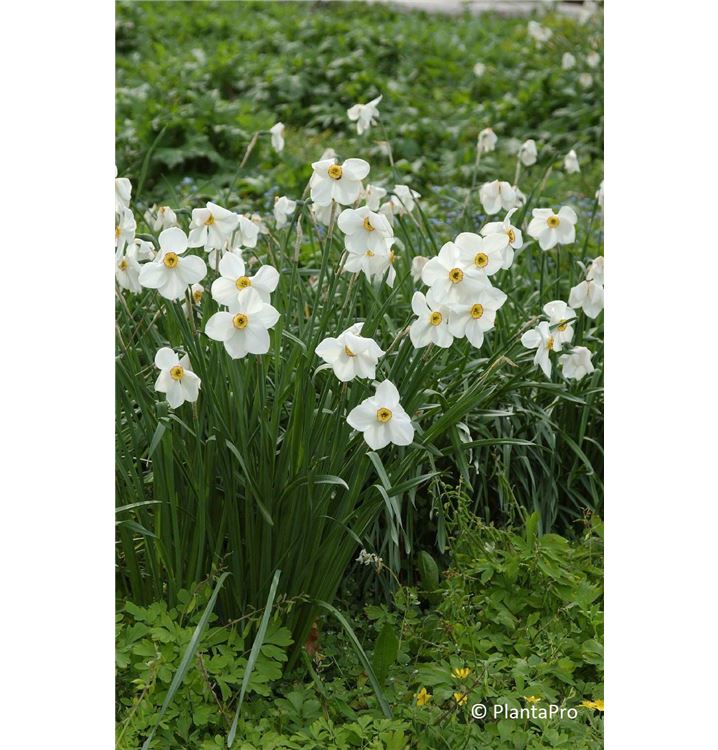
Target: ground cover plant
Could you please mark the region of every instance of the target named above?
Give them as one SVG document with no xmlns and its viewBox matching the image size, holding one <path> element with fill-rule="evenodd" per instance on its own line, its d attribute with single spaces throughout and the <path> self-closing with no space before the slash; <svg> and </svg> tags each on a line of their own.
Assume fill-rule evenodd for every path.
<svg viewBox="0 0 718 750">
<path fill-rule="evenodd" d="M 600 15 L 508 19 L 493 15 L 455 20 L 359 4 L 231 3 L 118 4 L 116 232 L 117 366 L 118 744 L 206 743 L 247 741 L 245 747 L 434 747 L 453 720 L 452 742 L 473 743 L 477 724 L 456 709 L 525 688 L 546 702 L 600 700 L 600 566 L 592 557 L 602 507 L 603 213 Z M 506 680 L 495 677 L 462 693 L 425 666 L 399 690 L 386 683 L 397 664 L 422 663 L 430 627 L 434 644 L 449 657 L 463 628 L 474 659 L 469 673 L 486 672 L 494 651 L 504 653 Z M 318 638 L 329 626 L 336 648 L 352 645 L 351 679 L 368 680 L 369 703 L 344 683 L 336 695 L 324 685 Z M 552 638 L 552 650 L 540 657 L 514 632 L 529 608 L 547 621 L 541 636 L 570 610 L 577 601 L 588 622 Z M 587 723 L 543 726 L 559 742 L 588 747 L 601 735 L 597 710 Z M 460 612 L 497 609 L 492 632 L 474 632 Z M 491 724 L 505 741 L 531 748 L 533 728 Z M 295 680 L 276 693 L 292 720 L 265 716 L 279 679 Z M 314 716 L 335 744 L 297 731 Z M 520 574 L 538 565 L 544 584 Z M 360 617 L 358 602 L 377 602 Z M 522 590 L 512 602 L 507 580 Z M 497 539 L 507 550 L 493 559 Z M 373 24 L 357 23 L 369 11 Z"/>
</svg>

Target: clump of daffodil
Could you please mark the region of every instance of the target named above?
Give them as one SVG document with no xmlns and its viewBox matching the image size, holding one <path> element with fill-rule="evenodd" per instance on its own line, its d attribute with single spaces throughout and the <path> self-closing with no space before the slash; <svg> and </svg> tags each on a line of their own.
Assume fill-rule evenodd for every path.
<svg viewBox="0 0 718 750">
<path fill-rule="evenodd" d="M 419 691 L 416 696 L 416 706 L 423 706 L 427 704 L 432 698 L 432 694 L 427 691 L 425 687 L 422 687 Z"/>
</svg>

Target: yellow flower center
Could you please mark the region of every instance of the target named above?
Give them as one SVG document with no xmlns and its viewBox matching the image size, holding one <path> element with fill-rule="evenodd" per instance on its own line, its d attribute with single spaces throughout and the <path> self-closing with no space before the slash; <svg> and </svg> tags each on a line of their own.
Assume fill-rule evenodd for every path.
<svg viewBox="0 0 718 750">
<path fill-rule="evenodd" d="M 457 283 L 461 282 L 464 276 L 463 271 L 459 268 L 452 268 L 449 273 L 449 278 L 452 283 Z"/>
<path fill-rule="evenodd" d="M 429 317 L 429 321 L 431 325 L 436 326 L 440 325 L 443 319 L 443 317 L 441 313 L 437 311 L 433 311 Z"/>
<path fill-rule="evenodd" d="M 163 261 L 164 265 L 168 268 L 174 268 L 179 264 L 179 259 L 176 253 L 172 252 L 167 252 L 164 256 Z"/>
<path fill-rule="evenodd" d="M 395 260 L 396 256 L 395 252 L 392 249 L 389 254 L 389 260 L 390 264 L 393 264 Z"/>
<path fill-rule="evenodd" d="M 385 407 L 379 408 L 376 413 L 377 419 L 380 422 L 385 423 L 389 421 L 392 417 L 392 411 Z"/>
<path fill-rule="evenodd" d="M 237 288 L 241 290 L 246 288 L 252 285 L 251 279 L 245 276 L 240 276 L 242 277 L 237 278 L 235 283 Z"/>
<path fill-rule="evenodd" d="M 335 180 L 339 180 L 342 176 L 343 170 L 341 166 L 337 164 L 333 164 L 328 168 L 327 173 L 329 177 Z"/>
<path fill-rule="evenodd" d="M 374 257 L 375 253 L 373 251 L 369 250 L 367 250 L 366 255 L 368 257 Z"/>
<path fill-rule="evenodd" d="M 564 320 L 565 321 L 561 321 L 560 325 L 558 327 L 558 331 L 562 332 L 566 330 L 568 326 L 568 322 Z"/>
<path fill-rule="evenodd" d="M 370 222 L 370 221 L 368 216 L 364 218 L 363 222 L 363 226 L 365 230 L 369 232 L 374 231 L 374 228 Z"/>
<path fill-rule="evenodd" d="M 489 259 L 487 255 L 482 252 L 480 252 L 475 255 L 474 262 L 477 267 L 482 268 L 488 265 Z"/>
<path fill-rule="evenodd" d="M 215 218 L 211 213 L 205 221 L 205 225 L 210 226 L 214 224 L 215 222 Z"/>
<path fill-rule="evenodd" d="M 507 231 L 507 235 L 510 243 L 512 243 L 515 241 L 516 237 L 514 230 L 511 228 Z"/>
<path fill-rule="evenodd" d="M 195 290 L 192 294 L 194 302 L 198 305 L 200 303 L 203 295 L 203 291 L 199 290 Z"/>
<path fill-rule="evenodd" d="M 553 350 L 554 346 L 554 338 L 550 336 L 549 336 L 546 342 L 546 349 L 549 350 Z"/>
<path fill-rule="evenodd" d="M 122 258 L 118 264 L 118 266 L 119 270 L 124 271 L 128 268 L 128 261 L 124 258 Z"/>
<path fill-rule="evenodd" d="M 559 226 L 560 222 L 560 220 L 558 216 L 552 215 L 547 218 L 547 223 L 548 227 L 554 229 Z"/>
<path fill-rule="evenodd" d="M 345 345 L 344 350 L 345 354 L 349 357 L 353 357 L 357 355 L 353 352 L 351 350 L 348 346 Z"/>
<path fill-rule="evenodd" d="M 184 368 L 180 365 L 174 365 L 170 370 L 170 375 L 174 380 L 179 381 L 183 380 L 184 374 Z"/>
<path fill-rule="evenodd" d="M 120 225 L 116 226 L 115 235 L 116 239 L 119 239 L 121 232 Z"/>
<path fill-rule="evenodd" d="M 233 323 L 234 327 L 241 330 L 247 327 L 249 320 L 248 316 L 243 313 L 237 313 L 233 318 Z"/>
<path fill-rule="evenodd" d="M 484 310 L 483 306 L 478 303 L 472 306 L 470 312 L 472 318 L 477 319 L 481 318 L 483 316 Z"/>
</svg>

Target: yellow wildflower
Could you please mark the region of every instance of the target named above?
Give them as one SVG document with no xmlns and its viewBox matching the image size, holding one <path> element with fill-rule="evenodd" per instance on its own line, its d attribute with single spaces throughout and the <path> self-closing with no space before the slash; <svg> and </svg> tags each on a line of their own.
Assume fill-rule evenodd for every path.
<svg viewBox="0 0 718 750">
<path fill-rule="evenodd" d="M 455 701 L 459 706 L 463 705 L 467 702 L 468 696 L 466 693 L 458 692 L 454 692 L 453 695 Z"/>
<path fill-rule="evenodd" d="M 459 680 L 464 680 L 470 675 L 471 671 L 467 666 L 462 668 L 455 668 L 452 672 L 453 677 Z"/>
<path fill-rule="evenodd" d="M 416 706 L 423 706 L 427 704 L 431 700 L 432 696 L 426 689 L 427 688 L 423 687 L 419 691 L 416 698 Z"/>
<path fill-rule="evenodd" d="M 605 711 L 604 710 L 604 700 L 602 699 L 597 699 L 593 702 L 594 704 L 594 708 L 601 712 Z"/>
<path fill-rule="evenodd" d="M 540 702 L 541 698 L 537 696 L 531 695 L 529 696 L 523 696 L 526 701 L 532 704 L 536 704 L 536 703 Z"/>
</svg>

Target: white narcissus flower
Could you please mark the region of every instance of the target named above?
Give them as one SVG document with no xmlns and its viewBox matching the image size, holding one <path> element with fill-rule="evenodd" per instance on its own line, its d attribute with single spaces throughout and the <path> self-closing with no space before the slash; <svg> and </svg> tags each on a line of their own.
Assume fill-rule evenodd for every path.
<svg viewBox="0 0 718 750">
<path fill-rule="evenodd" d="M 340 165 L 335 158 L 331 158 L 316 162 L 312 164 L 313 172 L 310 182 L 310 192 L 312 200 L 320 206 L 329 206 L 332 200 L 341 205 L 350 205 L 356 201 L 362 189 L 362 180 L 367 177 L 371 167 L 365 160 L 357 158 L 350 158 Z"/>
<path fill-rule="evenodd" d="M 479 134 L 477 142 L 477 149 L 479 154 L 488 153 L 495 150 L 496 144 L 498 139 L 494 132 L 491 128 L 484 128 Z"/>
<path fill-rule="evenodd" d="M 572 69 L 576 63 L 576 59 L 574 55 L 569 52 L 565 52 L 562 57 L 562 69 L 567 70 Z"/>
<path fill-rule="evenodd" d="M 285 196 L 276 197 L 273 211 L 277 229 L 283 228 L 289 223 L 289 219 L 296 209 L 296 201 L 294 201 Z"/>
<path fill-rule="evenodd" d="M 139 261 L 143 261 L 154 260 L 156 256 L 156 252 L 153 243 L 151 242 L 135 238 L 134 242 L 126 249 L 127 254 Z"/>
<path fill-rule="evenodd" d="M 528 23 L 528 34 L 538 42 L 542 43 L 547 41 L 551 38 L 553 31 L 543 26 L 534 20 L 530 20 Z"/>
<path fill-rule="evenodd" d="M 261 215 L 255 212 L 251 216 L 250 218 L 252 222 L 258 229 L 258 233 L 264 235 L 269 234 L 269 230 L 266 225 Z"/>
<path fill-rule="evenodd" d="M 271 294 L 276 289 L 279 279 L 279 272 L 271 265 L 262 265 L 252 277 L 246 275 L 245 264 L 240 256 L 228 251 L 219 262 L 219 272 L 221 276 L 212 282 L 211 291 L 212 297 L 220 304 L 233 309 L 237 301 L 238 296 L 241 291 L 251 287 L 257 292 L 262 302 L 269 303 Z"/>
<path fill-rule="evenodd" d="M 482 77 L 486 71 L 486 67 L 484 63 L 480 62 L 476 62 L 473 68 L 473 72 L 476 77 Z"/>
<path fill-rule="evenodd" d="M 594 367 L 591 361 L 592 353 L 585 347 L 579 346 L 574 348 L 569 354 L 562 354 L 559 358 L 559 363 L 562 369 L 563 376 L 567 379 L 581 380 L 585 375 L 590 374 L 594 371 Z"/>
<path fill-rule="evenodd" d="M 285 145 L 284 134 L 285 127 L 282 122 L 278 122 L 270 128 L 271 139 L 272 147 L 280 154 L 283 150 Z"/>
<path fill-rule="evenodd" d="M 347 114 L 350 120 L 357 123 L 357 132 L 360 136 L 374 124 L 374 120 L 379 116 L 378 106 L 382 99 L 381 95 L 365 104 L 356 104 L 347 110 Z"/>
<path fill-rule="evenodd" d="M 361 337 L 363 323 L 356 323 L 338 336 L 325 338 L 315 349 L 315 353 L 327 363 L 331 365 L 335 375 L 342 382 L 349 382 L 356 377 L 374 379 L 378 359 L 385 353 L 372 338 Z"/>
<path fill-rule="evenodd" d="M 472 232 L 462 232 L 455 238 L 454 243 L 460 250 L 460 256 L 465 268 L 474 268 L 488 276 L 493 275 L 502 268 L 504 260 L 503 247 L 494 246 L 490 251 L 486 245 L 485 238 Z"/>
<path fill-rule="evenodd" d="M 476 267 L 474 257 L 467 259 L 465 254 L 458 245 L 452 242 L 447 242 L 441 248 L 438 255 L 430 259 L 424 266 L 422 273 L 422 281 L 430 287 L 429 295 L 433 299 L 445 304 L 459 303 L 468 299 L 475 295 L 481 287 L 490 285 L 485 274 Z"/>
<path fill-rule="evenodd" d="M 205 208 L 193 209 L 189 232 L 189 247 L 202 247 L 206 250 L 219 249 L 223 247 L 239 223 L 239 218 L 237 214 L 209 201 Z"/>
<path fill-rule="evenodd" d="M 526 201 L 526 197 L 524 193 L 517 187 L 519 186 L 514 185 L 513 188 L 516 196 L 515 205 L 516 208 L 520 208 L 521 206 L 525 205 Z"/>
<path fill-rule="evenodd" d="M 494 327 L 496 312 L 505 302 L 507 297 L 504 292 L 496 288 L 487 286 L 479 291 L 471 303 L 465 302 L 460 305 L 452 305 L 449 320 L 449 330 L 457 338 L 465 337 L 474 347 L 478 348 L 482 346 L 485 333 Z"/>
<path fill-rule="evenodd" d="M 120 287 L 133 293 L 137 293 L 141 291 L 142 287 L 139 281 L 139 275 L 141 267 L 136 258 L 129 253 L 125 254 L 122 248 L 118 248 L 115 255 L 115 275 L 117 283 Z"/>
<path fill-rule="evenodd" d="M 604 181 L 602 180 L 598 189 L 595 195 L 597 201 L 599 206 L 603 209 L 604 203 Z"/>
<path fill-rule="evenodd" d="M 422 276 L 422 272 L 424 267 L 429 259 L 423 256 L 416 256 L 412 259 L 411 268 L 411 273 L 412 279 L 416 282 L 420 281 Z"/>
<path fill-rule="evenodd" d="M 389 380 L 385 380 L 377 385 L 375 393 L 372 397 L 366 399 L 349 413 L 347 417 L 347 423 L 354 429 L 363 433 L 364 440 L 372 450 L 378 450 L 391 443 L 402 446 L 409 445 L 413 442 L 414 430 L 409 416 L 400 404 L 400 395 L 395 386 Z"/>
<path fill-rule="evenodd" d="M 220 311 L 211 316 L 205 327 L 205 334 L 214 340 L 221 341 L 229 355 L 234 359 L 242 358 L 248 354 L 266 354 L 270 347 L 270 339 L 268 331 L 277 323 L 280 314 L 272 305 L 263 302 L 257 291 L 251 287 L 243 290 L 239 293 L 231 311 Z"/>
<path fill-rule="evenodd" d="M 571 342 L 574 334 L 572 323 L 576 318 L 575 311 L 563 301 L 559 300 L 555 300 L 545 304 L 543 308 L 543 313 L 547 316 L 551 332 L 555 340 L 561 344 L 567 344 Z"/>
<path fill-rule="evenodd" d="M 350 253 L 357 254 L 363 254 L 370 250 L 372 254 L 387 254 L 390 248 L 393 231 L 386 217 L 370 210 L 367 205 L 356 209 L 347 208 L 342 211 L 337 220 L 338 227 L 345 235 L 345 246 Z"/>
<path fill-rule="evenodd" d="M 593 281 L 602 286 L 604 285 L 604 256 L 599 256 L 593 260 L 586 275 L 586 280 Z"/>
<path fill-rule="evenodd" d="M 565 170 L 568 174 L 571 174 L 580 172 L 580 168 L 577 156 L 575 150 L 571 149 L 566 155 L 564 159 L 563 165 Z"/>
<path fill-rule="evenodd" d="M 235 244 L 240 247 L 252 248 L 256 247 L 259 233 L 259 226 L 249 218 L 242 214 L 238 214 L 238 223 L 236 229 L 238 234 L 235 238 Z"/>
<path fill-rule="evenodd" d="M 498 213 L 502 209 L 507 211 L 515 207 L 516 203 L 516 191 L 508 182 L 504 181 L 494 180 L 495 181 L 484 183 L 481 187 L 479 193 L 479 198 L 486 213 L 490 215 Z"/>
<path fill-rule="evenodd" d="M 522 230 L 511 224 L 511 217 L 517 209 L 511 209 L 502 222 L 489 222 L 481 229 L 481 233 L 484 237 L 484 251 L 490 254 L 498 249 L 502 254 L 502 269 L 507 269 L 512 265 L 514 257 L 514 251 L 521 248 L 523 244 Z"/>
<path fill-rule="evenodd" d="M 406 185 L 400 185 L 398 184 L 394 186 L 394 194 L 391 198 L 391 202 L 394 213 L 401 215 L 413 212 L 415 205 L 415 199 L 422 197 L 419 193 L 410 188 Z"/>
<path fill-rule="evenodd" d="M 170 300 L 180 299 L 184 294 L 188 286 L 203 279 L 207 272 L 207 268 L 204 261 L 196 256 L 183 256 L 188 246 L 188 239 L 185 233 L 177 227 L 164 230 L 159 236 L 159 242 L 160 250 L 155 260 L 144 264 L 140 270 L 139 280 L 143 287 L 157 289 L 161 296 Z"/>
<path fill-rule="evenodd" d="M 564 245 L 573 243 L 575 239 L 575 225 L 577 221 L 577 216 L 574 210 L 567 206 L 562 206 L 557 214 L 550 208 L 532 210 L 532 218 L 527 230 L 529 235 L 538 241 L 542 250 L 546 251 L 558 244 Z"/>
<path fill-rule="evenodd" d="M 122 249 L 127 245 L 133 244 L 135 236 L 136 226 L 136 222 L 132 210 L 128 208 L 123 208 L 119 215 L 116 215 L 115 238 L 115 248 Z"/>
<path fill-rule="evenodd" d="M 570 290 L 569 301 L 569 305 L 573 308 L 578 309 L 582 309 L 589 318 L 594 319 L 598 316 L 604 306 L 604 290 L 602 285 L 592 280 L 584 280 Z"/>
<path fill-rule="evenodd" d="M 392 227 L 394 224 L 395 218 L 395 209 L 392 196 L 391 200 L 386 202 L 380 206 L 378 213 L 386 217 Z"/>
<path fill-rule="evenodd" d="M 117 178 L 117 167 L 115 167 L 115 213 L 120 214 L 124 209 L 129 208 L 131 198 L 132 186 L 130 180 L 127 178 Z"/>
<path fill-rule="evenodd" d="M 386 254 L 377 253 L 369 258 L 367 276 L 371 281 L 380 282 L 386 274 L 386 282 L 388 287 L 392 288 L 396 277 L 396 272 L 393 265 L 396 257 L 393 250 L 390 247 Z M 394 238 L 391 238 L 390 243 L 394 243 Z"/>
<path fill-rule="evenodd" d="M 537 349 L 533 362 L 540 367 L 546 376 L 550 378 L 552 369 L 552 363 L 549 355 L 552 350 L 557 352 L 561 350 L 561 345 L 552 334 L 548 322 L 542 321 L 537 327 L 526 332 L 522 335 L 521 340 L 522 345 L 528 349 Z"/>
<path fill-rule="evenodd" d="M 448 306 L 438 303 L 430 304 L 424 294 L 417 291 L 412 298 L 412 310 L 417 318 L 411 325 L 409 331 L 411 341 L 415 348 L 422 348 L 432 343 L 442 348 L 447 348 L 451 346 L 454 337 L 449 328 L 449 322 L 450 310 Z"/>
<path fill-rule="evenodd" d="M 595 68 L 599 65 L 600 61 L 600 56 L 598 52 L 592 50 L 586 57 L 586 62 L 589 67 Z"/>
<path fill-rule="evenodd" d="M 368 279 L 370 280 L 381 271 L 381 267 L 385 270 L 390 267 L 392 261 L 391 254 L 391 246 L 394 242 L 394 238 L 390 238 L 385 240 L 384 246 L 379 245 L 377 251 L 369 249 L 363 249 L 357 244 L 352 246 L 357 249 L 352 249 L 347 245 L 347 256 L 344 263 L 344 271 L 351 273 L 355 273 L 364 272 Z M 389 286 L 393 285 L 393 277 L 392 282 Z"/>
<path fill-rule="evenodd" d="M 378 211 L 382 199 L 386 196 L 387 192 L 385 189 L 379 186 L 368 184 L 363 192 L 362 196 L 365 201 L 367 206 L 373 211 Z"/>
<path fill-rule="evenodd" d="M 518 153 L 518 156 L 521 162 L 525 166 L 531 166 L 537 162 L 537 147 L 535 141 L 532 139 L 527 139 L 521 146 Z"/>
<path fill-rule="evenodd" d="M 593 82 L 593 76 L 589 73 L 581 73 L 579 76 L 578 81 L 581 86 L 586 89 L 590 88 Z"/>
<path fill-rule="evenodd" d="M 144 213 L 144 218 L 148 226 L 155 232 L 178 225 L 176 214 L 169 206 L 160 206 L 154 205 Z"/>
<path fill-rule="evenodd" d="M 168 404 L 173 408 L 177 408 L 185 402 L 193 402 L 197 400 L 202 381 L 191 369 L 189 358 L 186 354 L 180 359 L 176 353 L 169 347 L 162 347 L 157 351 L 154 362 L 160 373 L 155 383 L 155 390 L 165 394 Z"/>
<path fill-rule="evenodd" d="M 204 293 L 204 287 L 199 283 L 193 283 L 190 288 L 190 292 L 193 300 L 195 304 L 200 304 Z"/>
<path fill-rule="evenodd" d="M 331 220 L 332 210 L 332 205 L 322 206 L 312 203 L 309 208 L 316 221 L 328 227 Z"/>
</svg>

